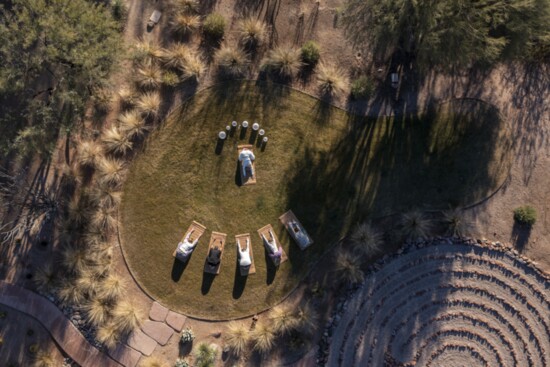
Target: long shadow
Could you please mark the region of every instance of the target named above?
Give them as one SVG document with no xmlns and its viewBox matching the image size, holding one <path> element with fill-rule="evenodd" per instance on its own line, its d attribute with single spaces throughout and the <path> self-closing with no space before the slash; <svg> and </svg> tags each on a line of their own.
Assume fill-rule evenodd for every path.
<svg viewBox="0 0 550 367">
<path fill-rule="evenodd" d="M 266 250 L 264 245 L 264 260 L 266 263 L 266 271 L 267 269 L 266 276 L 266 284 L 268 285 L 272 284 L 275 278 L 278 268 L 273 263 L 273 262 L 269 256 L 268 253 L 267 248 Z"/>
<path fill-rule="evenodd" d="M 191 254 L 185 263 L 175 258 L 174 259 L 173 265 L 171 273 L 171 277 L 174 282 L 178 282 L 181 278 L 181 277 L 188 265 L 190 260 L 191 260 L 192 254 Z"/>
<path fill-rule="evenodd" d="M 235 277 L 234 275 L 235 280 L 232 295 L 233 299 L 239 299 L 242 295 L 246 286 L 248 275 L 244 276 L 243 277 L 240 273 L 240 268 L 239 263 L 240 262 L 236 261 L 235 272 Z"/>
<path fill-rule="evenodd" d="M 512 232 L 512 240 L 515 246 L 519 252 L 523 252 L 525 250 L 530 238 L 532 228 L 529 226 L 524 226 L 514 221 Z"/>
<path fill-rule="evenodd" d="M 209 273 L 203 272 L 203 277 L 202 281 L 201 290 L 202 295 L 205 295 L 209 293 L 212 284 L 216 276 L 216 275 Z"/>
</svg>

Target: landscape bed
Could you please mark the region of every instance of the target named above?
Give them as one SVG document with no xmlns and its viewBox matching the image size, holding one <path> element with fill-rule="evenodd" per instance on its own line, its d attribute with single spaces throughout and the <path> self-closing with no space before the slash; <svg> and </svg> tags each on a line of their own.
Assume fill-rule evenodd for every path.
<svg viewBox="0 0 550 367">
<path fill-rule="evenodd" d="M 418 116 L 368 118 L 354 116 L 305 94 L 283 86 L 266 82 L 247 81 L 221 84 L 199 92 L 180 107 L 149 137 L 144 150 L 133 162 L 124 186 L 120 212 L 122 249 L 131 272 L 144 291 L 167 307 L 194 317 L 216 320 L 242 317 L 256 313 L 277 303 L 294 288 L 321 255 L 359 222 L 416 208 L 430 210 L 469 205 L 484 199 L 500 186 L 509 172 L 511 144 L 506 127 L 495 108 L 475 100 L 457 100 L 444 103 Z M 222 146 L 216 136 L 233 120 L 259 123 L 269 139 L 265 148 L 255 147 L 257 178 L 256 185 L 240 186 L 237 168 L 237 145 L 250 142 L 251 127 L 243 138 L 239 129 L 228 137 Z M 176 245 L 193 219 L 207 226 L 207 231 L 186 265 L 171 257 Z M 276 270 L 270 264 L 255 230 L 269 223 L 273 225 L 289 259 Z M 213 276 L 202 274 L 211 230 L 226 233 L 228 238 L 219 275 Z M 291 208 L 315 242 L 309 249 L 300 251 L 277 218 Z M 257 273 L 246 277 L 240 277 L 234 235 L 251 233 Z"/>
</svg>

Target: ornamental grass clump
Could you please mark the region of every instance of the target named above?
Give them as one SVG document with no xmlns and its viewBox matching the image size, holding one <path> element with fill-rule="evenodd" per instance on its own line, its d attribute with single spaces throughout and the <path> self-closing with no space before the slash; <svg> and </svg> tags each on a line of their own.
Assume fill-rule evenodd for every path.
<svg viewBox="0 0 550 367">
<path fill-rule="evenodd" d="M 302 47 L 300 51 L 301 53 L 301 58 L 304 63 L 310 67 L 314 67 L 318 62 L 320 58 L 320 50 L 319 46 L 316 42 L 312 41 L 307 41 Z"/>
<path fill-rule="evenodd" d="M 189 47 L 182 43 L 173 43 L 171 47 L 165 50 L 164 55 L 162 60 L 164 67 L 175 69 L 182 70 L 186 63 L 189 57 L 192 55 L 193 51 Z"/>
<path fill-rule="evenodd" d="M 181 36 L 185 36 L 191 34 L 199 28 L 201 24 L 201 20 L 200 16 L 192 14 L 186 13 L 180 13 L 175 16 L 171 23 L 171 28 L 173 32 L 177 35 Z"/>
<path fill-rule="evenodd" d="M 132 149 L 133 145 L 132 141 L 129 138 L 128 134 L 123 133 L 118 127 L 112 127 L 103 133 L 102 142 L 107 152 L 113 154 L 117 154 L 124 155 Z"/>
<path fill-rule="evenodd" d="M 176 11 L 178 11 L 184 13 L 193 13 L 198 12 L 199 8 L 199 1 L 197 0 L 175 0 L 174 4 Z"/>
<path fill-rule="evenodd" d="M 297 49 L 290 47 L 278 47 L 270 51 L 262 63 L 263 67 L 270 71 L 275 73 L 284 78 L 291 78 L 298 73 L 299 70 L 302 65 L 300 53 L 299 49 Z"/>
<path fill-rule="evenodd" d="M 205 72 L 205 67 L 204 62 L 201 57 L 196 54 L 190 54 L 182 70 L 183 72 L 183 78 L 186 80 L 190 80 L 198 82 L 200 78 Z"/>
<path fill-rule="evenodd" d="M 346 284 L 356 284 L 362 282 L 364 279 L 364 274 L 361 269 L 361 264 L 360 260 L 358 256 L 353 254 L 346 251 L 342 251 L 338 253 L 336 261 L 335 270 L 340 280 L 341 281 Z"/>
<path fill-rule="evenodd" d="M 103 184 L 98 184 L 91 196 L 91 200 L 94 206 L 100 208 L 113 208 L 117 207 L 121 202 L 121 191 L 118 190 Z"/>
<path fill-rule="evenodd" d="M 203 23 L 203 32 L 206 38 L 216 42 L 220 41 L 223 37 L 225 33 L 226 20 L 221 14 L 215 13 L 210 13 L 205 19 Z"/>
<path fill-rule="evenodd" d="M 374 255 L 380 252 L 381 248 L 381 243 L 382 237 L 380 233 L 376 230 L 368 223 L 362 223 L 356 227 L 351 236 L 351 240 L 353 248 L 357 253 L 365 255 L 370 256 Z"/>
<path fill-rule="evenodd" d="M 340 69 L 332 65 L 321 63 L 318 69 L 317 79 L 318 85 L 321 95 L 330 97 L 334 97 L 340 95 L 344 93 L 348 86 L 348 79 L 344 72 Z"/>
<path fill-rule="evenodd" d="M 146 123 L 145 119 L 141 116 L 140 112 L 136 110 L 131 110 L 133 111 L 128 111 L 122 114 L 118 117 L 120 131 L 130 139 L 135 138 L 141 138 L 150 130 Z"/>
<path fill-rule="evenodd" d="M 160 67 L 155 63 L 148 61 L 143 64 L 137 68 L 136 79 L 137 84 L 144 89 L 155 89 L 159 88 L 162 82 L 162 71 Z"/>
<path fill-rule="evenodd" d="M 237 26 L 239 37 L 240 42 L 247 47 L 251 48 L 255 48 L 261 46 L 265 41 L 267 37 L 267 27 L 265 23 L 258 19 L 252 17 L 248 17 L 239 21 Z"/>
<path fill-rule="evenodd" d="M 138 99 L 136 103 L 136 107 L 144 116 L 149 117 L 156 117 L 159 111 L 161 103 L 161 98 L 159 92 L 148 92 L 141 95 Z"/>
<path fill-rule="evenodd" d="M 116 227 L 118 223 L 115 210 L 113 208 L 105 207 L 99 207 L 94 214 L 91 223 L 94 226 L 98 229 L 104 232 L 111 233 Z"/>
<path fill-rule="evenodd" d="M 244 323 L 240 322 L 232 321 L 228 326 L 225 335 L 225 343 L 232 353 L 236 356 L 242 355 L 245 351 L 250 341 L 250 332 Z"/>
<path fill-rule="evenodd" d="M 151 356 L 140 359 L 139 367 L 169 367 L 168 362 L 156 356 Z"/>
<path fill-rule="evenodd" d="M 278 334 L 285 335 L 296 329 L 298 325 L 298 321 L 295 315 L 294 310 L 287 306 L 282 305 L 278 305 L 272 309 L 269 316 L 272 323 L 273 330 Z"/>
<path fill-rule="evenodd" d="M 121 334 L 126 335 L 130 333 L 141 325 L 143 318 L 141 310 L 131 303 L 126 301 L 121 301 L 123 302 L 119 302 L 113 311 L 113 323 Z"/>
<path fill-rule="evenodd" d="M 47 293 L 55 289 L 57 285 L 58 275 L 53 263 L 47 262 L 38 267 L 35 274 L 33 280 L 37 286 L 39 290 Z"/>
<path fill-rule="evenodd" d="M 276 335 L 274 331 L 271 326 L 266 322 L 261 322 L 256 325 L 255 330 L 251 333 L 253 344 L 254 349 L 261 354 L 264 355 L 271 351 L 275 344 Z"/>
<path fill-rule="evenodd" d="M 471 224 L 465 217 L 463 210 L 458 208 L 453 208 L 455 209 L 450 209 L 443 212 L 443 223 L 447 228 L 447 234 L 454 236 L 461 236 L 465 235 L 470 230 Z"/>
<path fill-rule="evenodd" d="M 110 301 L 106 299 L 98 297 L 94 297 L 82 306 L 82 310 L 86 313 L 86 316 L 88 323 L 97 328 L 98 327 L 105 324 L 108 319 L 109 319 L 112 306 Z"/>
<path fill-rule="evenodd" d="M 229 46 L 223 46 L 215 53 L 215 59 L 219 69 L 222 74 L 233 77 L 237 77 L 242 76 L 246 73 L 248 65 L 248 60 L 246 55 L 243 51 L 238 48 Z"/>
<path fill-rule="evenodd" d="M 121 336 L 117 328 L 114 324 L 109 322 L 105 324 L 98 327 L 96 335 L 96 339 L 102 344 L 106 347 L 111 350 L 115 349 L 120 340 Z"/>
<path fill-rule="evenodd" d="M 413 240 L 417 240 L 424 239 L 428 237 L 431 231 L 432 226 L 430 221 L 422 212 L 415 210 L 410 212 L 403 214 L 401 220 L 401 230 L 406 239 Z"/>
<path fill-rule="evenodd" d="M 109 158 L 103 158 L 100 162 L 98 169 L 99 173 L 99 180 L 100 184 L 113 186 L 117 186 L 122 182 L 124 174 L 124 162 L 120 160 Z"/>
<path fill-rule="evenodd" d="M 102 148 L 100 144 L 94 141 L 89 140 L 87 141 L 82 141 L 78 144 L 77 149 L 78 153 L 77 160 L 80 166 L 92 168 L 96 168 L 99 160 L 103 152 Z"/>
</svg>

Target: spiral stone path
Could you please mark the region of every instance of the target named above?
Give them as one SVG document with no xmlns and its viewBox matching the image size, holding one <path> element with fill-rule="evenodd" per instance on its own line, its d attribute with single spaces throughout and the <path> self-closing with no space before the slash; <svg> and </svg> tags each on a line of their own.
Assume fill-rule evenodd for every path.
<svg viewBox="0 0 550 367">
<path fill-rule="evenodd" d="M 328 349 L 322 360 L 326 366 L 506 366 L 550 366 L 550 279 L 511 249 L 505 250 L 489 243 L 480 246 L 472 240 L 442 239 L 406 247 L 401 253 L 384 259 L 366 279 L 364 284 L 342 303 L 326 331 L 324 343 Z"/>
</svg>

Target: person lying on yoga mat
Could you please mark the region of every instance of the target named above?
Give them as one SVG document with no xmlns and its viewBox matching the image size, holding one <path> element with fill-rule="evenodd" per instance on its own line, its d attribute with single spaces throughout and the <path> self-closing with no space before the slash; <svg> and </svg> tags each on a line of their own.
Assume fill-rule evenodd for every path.
<svg viewBox="0 0 550 367">
<path fill-rule="evenodd" d="M 199 238 L 197 237 L 194 241 L 190 241 L 191 236 L 195 230 L 191 230 L 184 239 L 183 241 L 178 244 L 177 252 L 183 256 L 184 257 L 186 257 L 191 254 L 198 242 Z"/>
<path fill-rule="evenodd" d="M 241 163 L 242 167 L 242 173 L 244 177 L 251 176 L 253 175 L 252 168 L 252 163 L 255 159 L 255 157 L 252 151 L 248 149 L 244 148 L 243 148 L 238 158 Z"/>
<path fill-rule="evenodd" d="M 273 234 L 271 230 L 269 230 L 270 237 L 269 241 L 262 233 L 262 237 L 266 244 L 268 249 L 269 256 L 273 258 L 274 259 L 280 259 L 282 255 L 282 249 L 278 248 L 275 240 L 275 236 Z"/>
<path fill-rule="evenodd" d="M 219 264 L 221 260 L 221 251 L 220 247 L 216 245 L 210 249 L 209 254 L 207 260 L 208 264 L 215 266 Z"/>
<path fill-rule="evenodd" d="M 239 265 L 242 267 L 250 266 L 252 262 L 251 263 L 250 252 L 250 241 L 248 237 L 246 240 L 246 249 L 242 250 L 241 247 L 239 240 L 237 240 L 238 249 L 239 253 Z"/>
</svg>

